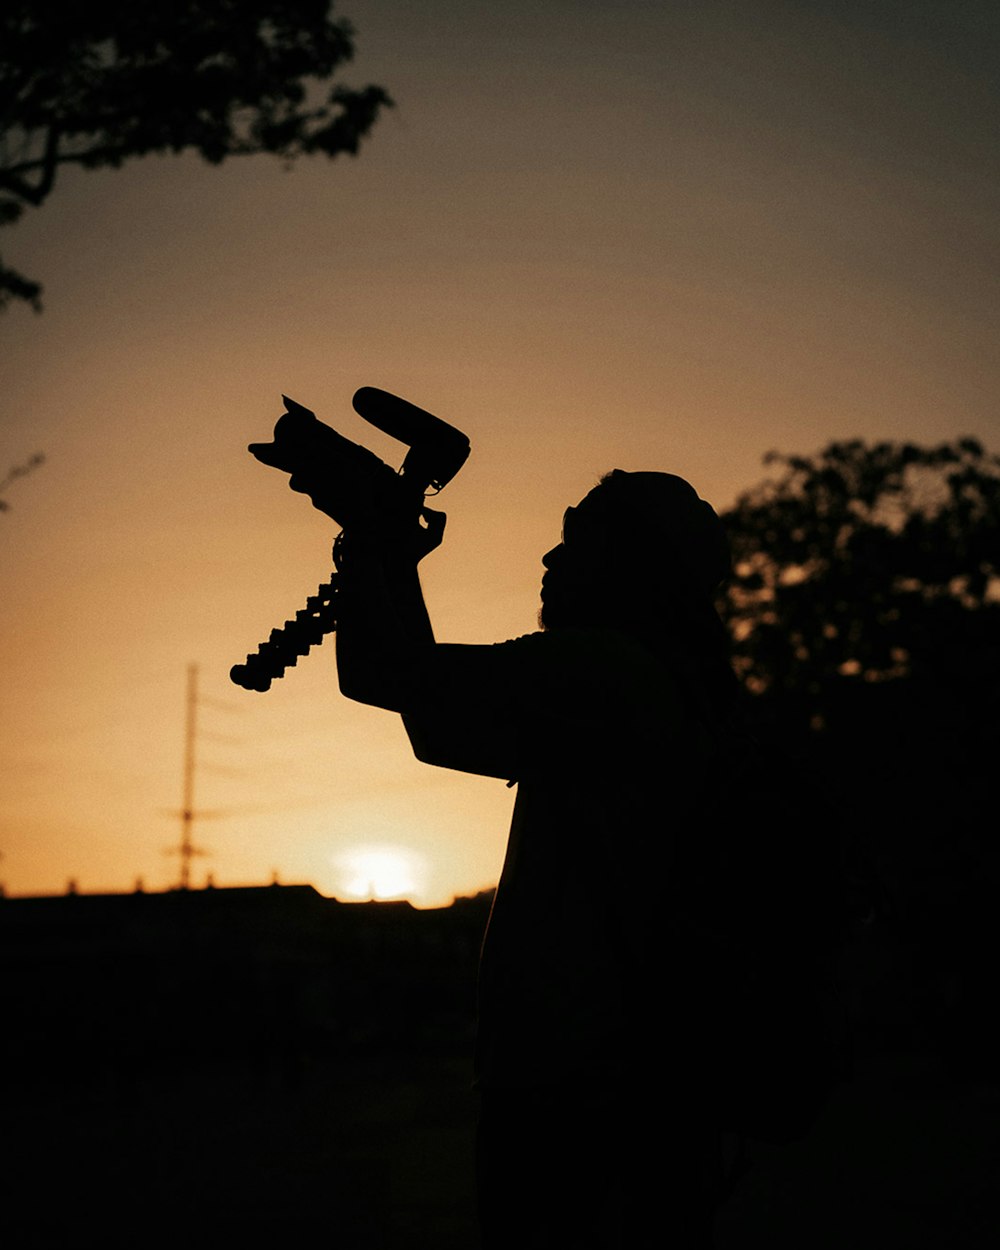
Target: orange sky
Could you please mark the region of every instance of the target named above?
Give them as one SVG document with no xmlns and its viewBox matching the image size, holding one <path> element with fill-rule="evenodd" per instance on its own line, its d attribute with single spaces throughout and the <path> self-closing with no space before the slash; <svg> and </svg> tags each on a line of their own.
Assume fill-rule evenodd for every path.
<svg viewBox="0 0 1000 1250">
<path fill-rule="evenodd" d="M 198 823 L 195 882 L 306 881 L 347 897 L 363 850 L 404 851 L 416 901 L 433 904 L 496 881 L 513 793 L 500 782 L 433 770 L 414 761 L 395 718 L 339 699 L 330 643 L 262 696 L 231 687 L 226 674 L 328 574 L 331 525 L 244 450 L 269 435 L 284 391 L 398 465 L 403 449 L 365 426 L 349 407 L 356 386 L 380 385 L 440 414 L 470 434 L 474 455 L 440 501 L 450 515 L 446 546 L 427 561 L 424 583 L 439 639 L 483 643 L 534 629 L 541 555 L 557 537 L 561 513 L 611 467 L 677 471 L 721 508 L 758 479 L 766 450 L 812 452 L 834 437 L 903 438 L 929 442 L 971 433 L 998 448 L 997 8 L 964 3 L 534 3 L 360 1 L 343 7 L 358 28 L 358 58 L 344 78 L 384 84 L 397 100 L 356 161 L 298 163 L 290 172 L 264 157 L 211 168 L 192 158 L 149 159 L 113 172 L 64 174 L 49 203 L 2 237 L 7 261 L 46 284 L 44 315 L 17 308 L 0 317 L 4 469 L 42 450 L 48 463 L 5 493 L 3 540 L 0 875 L 9 893 L 130 888 L 138 875 L 153 889 L 176 880 L 177 862 L 162 853 L 179 835 L 186 665 L 200 664 L 198 806 L 219 813 Z"/>
</svg>

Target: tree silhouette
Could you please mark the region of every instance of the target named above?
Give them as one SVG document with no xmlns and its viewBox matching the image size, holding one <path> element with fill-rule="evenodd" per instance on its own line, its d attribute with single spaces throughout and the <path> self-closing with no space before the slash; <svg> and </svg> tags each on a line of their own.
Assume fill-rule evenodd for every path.
<svg viewBox="0 0 1000 1250">
<path fill-rule="evenodd" d="M 18 221 L 26 206 L 39 207 L 52 192 L 59 166 L 73 164 L 89 169 L 120 166 L 127 160 L 152 153 L 194 150 L 215 165 L 229 156 L 273 153 L 290 161 L 299 155 L 355 153 L 382 109 L 393 104 L 383 88 L 370 85 L 356 90 L 341 85 L 319 90 L 354 53 L 354 32 L 348 21 L 333 18 L 330 0 L 181 0 L 168 4 L 106 0 L 61 7 L 36 0 L 10 0 L 0 13 L 0 226 Z M 0 264 L 0 309 L 19 299 L 40 310 L 41 285 Z"/>
<path fill-rule="evenodd" d="M 734 572 L 722 606 L 734 639 L 734 661 L 766 723 L 782 726 L 786 739 L 811 742 L 814 752 L 833 762 L 840 784 L 856 790 L 876 824 L 928 828 L 933 819 L 952 830 L 959 808 L 966 814 L 964 833 L 981 833 L 992 771 L 988 746 L 1000 707 L 1000 461 L 971 437 L 931 448 L 902 443 L 835 442 L 813 458 L 770 453 L 765 462 L 779 467 L 779 473 L 741 496 L 725 517 L 733 546 Z"/>
<path fill-rule="evenodd" d="M 878 1013 L 894 1012 L 912 1043 L 935 1046 L 963 1072 L 994 1069 L 1000 1033 L 992 1019 L 993 954 L 1000 939 L 1000 916 L 995 905 L 1000 873 L 995 834 L 995 738 L 1000 709 L 1000 459 L 967 438 L 930 448 L 901 443 L 836 442 L 814 457 L 770 454 L 778 474 L 742 495 L 726 516 L 734 553 L 734 575 L 721 605 L 731 627 L 737 667 L 751 692 L 750 709 L 764 741 L 793 749 L 778 758 L 815 765 L 844 815 L 845 837 L 889 894 L 888 939 L 895 949 L 893 982 L 865 991 Z"/>
<path fill-rule="evenodd" d="M 814 727 L 821 727 L 830 689 L 845 682 L 873 683 L 921 677 L 968 658 L 970 648 L 978 649 L 1000 622 L 1000 457 L 988 455 L 976 440 L 964 439 L 934 448 L 894 443 L 837 442 L 814 458 L 770 454 L 764 462 L 782 465 L 785 472 L 742 495 L 725 517 L 734 549 L 734 575 L 728 592 L 727 613 L 733 629 L 738 666 L 754 692 L 800 699 Z"/>
</svg>

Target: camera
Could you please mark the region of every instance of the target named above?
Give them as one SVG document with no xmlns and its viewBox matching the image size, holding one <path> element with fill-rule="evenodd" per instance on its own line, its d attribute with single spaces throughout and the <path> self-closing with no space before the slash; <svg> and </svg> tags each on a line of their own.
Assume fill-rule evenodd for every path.
<svg viewBox="0 0 1000 1250">
<path fill-rule="evenodd" d="M 308 496 L 314 506 L 339 524 L 344 532 L 357 521 L 384 526 L 390 532 L 407 523 L 417 524 L 427 494 L 438 492 L 451 481 L 470 455 L 469 439 L 453 426 L 409 402 L 378 388 L 364 387 L 355 392 L 352 401 L 355 411 L 366 421 L 409 447 L 398 473 L 376 455 L 317 419 L 312 411 L 283 395 L 286 411 L 277 421 L 272 442 L 250 444 L 248 449 L 260 462 L 290 474 L 289 487 Z M 289 621 L 274 631 L 247 661 L 230 669 L 230 680 L 246 689 L 262 691 L 336 627 L 336 571 Z"/>
<path fill-rule="evenodd" d="M 438 492 L 452 479 L 470 455 L 469 438 L 443 420 L 384 390 L 363 386 L 351 399 L 356 412 L 372 425 L 410 447 L 398 474 L 371 452 L 318 420 L 310 410 L 283 395 L 287 411 L 276 422 L 273 443 L 250 444 L 249 451 L 261 462 L 289 473 L 291 489 L 307 494 L 316 507 L 347 528 L 353 518 L 373 513 L 387 521 L 416 517 L 428 491 Z"/>
</svg>

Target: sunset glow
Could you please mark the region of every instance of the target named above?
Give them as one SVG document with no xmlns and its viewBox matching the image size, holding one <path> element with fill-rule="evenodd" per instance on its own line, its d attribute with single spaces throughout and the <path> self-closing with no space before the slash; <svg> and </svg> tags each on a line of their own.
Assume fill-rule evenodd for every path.
<svg viewBox="0 0 1000 1250">
<path fill-rule="evenodd" d="M 444 543 L 421 568 L 435 635 L 443 642 L 494 643 L 535 629 L 542 556 L 558 540 L 562 514 L 613 467 L 678 472 L 721 510 L 762 477 L 769 449 L 808 455 L 837 437 L 940 442 L 969 433 L 1000 449 L 1000 360 L 996 331 L 998 179 L 992 55 L 957 6 L 936 5 L 933 31 L 921 5 L 472 5 L 343 0 L 358 39 L 350 80 L 384 84 L 396 102 L 353 160 L 238 158 L 212 168 L 193 156 L 146 158 L 111 171 L 62 170 L 48 203 L 3 230 L 4 261 L 45 284 L 42 314 L 14 305 L 0 316 L 0 362 L 5 408 L 0 474 L 42 452 L 45 462 L 3 491 L 0 644 L 5 715 L 0 719 L 0 880 L 9 894 L 130 889 L 140 875 L 150 891 L 177 884 L 185 741 L 185 672 L 199 664 L 194 810 L 192 883 L 312 882 L 323 892 L 443 902 L 496 884 L 514 797 L 503 781 L 436 770 L 415 761 L 398 717 L 341 698 L 330 639 L 261 695 L 234 688 L 227 674 L 329 578 L 335 527 L 245 449 L 269 438 L 287 393 L 397 468 L 406 450 L 351 411 L 355 388 L 380 386 L 438 414 L 470 436 L 472 457 L 435 503 L 449 515 Z"/>
<path fill-rule="evenodd" d="M 343 852 L 334 858 L 335 867 L 342 884 L 337 894 L 347 899 L 391 900 L 421 894 L 426 874 L 421 858 L 413 853 L 397 847 L 365 847 Z"/>
</svg>

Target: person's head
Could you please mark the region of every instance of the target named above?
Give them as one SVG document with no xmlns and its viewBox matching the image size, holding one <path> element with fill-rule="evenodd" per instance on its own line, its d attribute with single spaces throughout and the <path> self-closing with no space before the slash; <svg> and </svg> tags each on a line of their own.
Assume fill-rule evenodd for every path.
<svg viewBox="0 0 1000 1250">
<path fill-rule="evenodd" d="M 688 635 L 704 621 L 706 628 L 718 628 L 713 599 L 729 570 L 729 546 L 721 523 L 715 512 L 684 479 L 667 473 L 613 471 L 564 515 L 562 542 L 543 556 L 542 608 L 538 619 L 544 630 L 575 625 L 609 625 L 646 634 Z"/>
</svg>

